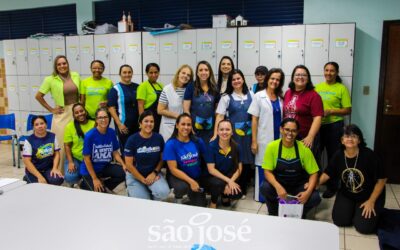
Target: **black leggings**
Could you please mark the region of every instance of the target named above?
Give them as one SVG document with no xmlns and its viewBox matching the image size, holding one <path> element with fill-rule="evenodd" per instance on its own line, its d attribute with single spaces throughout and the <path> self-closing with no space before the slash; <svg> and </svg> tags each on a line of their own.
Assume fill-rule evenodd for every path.
<svg viewBox="0 0 400 250">
<path fill-rule="evenodd" d="M 204 178 L 203 183 L 207 190 L 211 195 L 211 202 L 215 204 L 218 200 L 219 196 L 221 195 L 225 198 L 234 199 L 238 199 L 243 196 L 241 192 L 237 193 L 239 194 L 231 195 L 225 195 L 223 194 L 226 184 L 224 181 L 214 176 L 206 176 L 208 177 Z M 227 177 L 231 177 L 233 175 L 228 173 Z"/>
<path fill-rule="evenodd" d="M 104 179 L 104 184 L 107 188 L 111 190 L 111 191 L 120 184 L 120 183 L 125 181 L 125 172 L 122 167 L 122 166 L 115 164 L 110 164 L 107 166 L 101 171 L 97 173 L 96 174 L 99 179 Z M 89 175 L 84 175 L 82 176 L 83 180 L 81 184 L 81 189 L 94 191 L 93 178 L 88 174 Z"/>
<path fill-rule="evenodd" d="M 206 200 L 205 193 L 203 192 L 193 192 L 190 187 L 190 185 L 186 182 L 178 178 L 173 175 L 168 171 L 167 174 L 167 181 L 169 186 L 174 189 L 174 194 L 176 199 L 182 199 L 183 196 L 187 194 L 190 200 L 190 204 L 196 206 L 206 206 L 207 201 Z M 201 188 L 201 184 L 199 180 L 194 180 L 199 183 L 199 184 Z"/>
<path fill-rule="evenodd" d="M 360 205 L 366 201 L 357 202 L 347 197 L 339 191 L 336 196 L 335 202 L 333 207 L 332 216 L 333 221 L 335 225 L 342 227 L 354 225 L 355 229 L 359 232 L 363 234 L 370 234 L 376 232 L 377 224 L 385 203 L 385 190 L 383 190 L 381 194 L 375 203 L 374 209 L 376 213 L 375 217 L 372 213 L 372 217 L 368 219 L 364 218 L 362 215 L 363 208 L 360 208 Z"/>
</svg>

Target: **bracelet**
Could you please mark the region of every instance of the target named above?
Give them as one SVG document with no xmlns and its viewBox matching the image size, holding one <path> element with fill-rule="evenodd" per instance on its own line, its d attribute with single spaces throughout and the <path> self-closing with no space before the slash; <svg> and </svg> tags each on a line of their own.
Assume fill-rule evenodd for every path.
<svg viewBox="0 0 400 250">
<path fill-rule="evenodd" d="M 156 177 L 159 173 L 159 171 L 157 171 L 156 169 L 152 171 L 156 174 Z"/>
</svg>

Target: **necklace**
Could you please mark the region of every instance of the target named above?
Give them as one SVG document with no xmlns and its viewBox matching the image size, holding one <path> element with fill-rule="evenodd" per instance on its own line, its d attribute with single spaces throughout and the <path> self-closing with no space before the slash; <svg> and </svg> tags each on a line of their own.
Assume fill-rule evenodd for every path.
<svg viewBox="0 0 400 250">
<path fill-rule="evenodd" d="M 349 191 L 353 193 L 358 193 L 362 191 L 362 186 L 364 182 L 364 177 L 362 172 L 358 169 L 357 170 L 357 165 L 359 154 L 359 152 L 357 153 L 355 162 L 353 166 L 354 167 L 349 167 L 348 164 L 346 154 L 344 151 L 344 159 L 346 168 L 342 173 L 342 179 L 343 183 L 344 183 Z"/>
</svg>

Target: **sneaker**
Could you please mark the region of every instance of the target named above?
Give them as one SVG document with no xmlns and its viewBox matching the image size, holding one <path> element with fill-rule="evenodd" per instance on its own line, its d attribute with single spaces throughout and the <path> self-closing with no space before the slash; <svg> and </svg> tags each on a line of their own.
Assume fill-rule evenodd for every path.
<svg viewBox="0 0 400 250">
<path fill-rule="evenodd" d="M 322 197 L 328 199 L 333 197 L 336 193 L 336 191 L 331 189 L 327 189 L 322 195 Z"/>
</svg>

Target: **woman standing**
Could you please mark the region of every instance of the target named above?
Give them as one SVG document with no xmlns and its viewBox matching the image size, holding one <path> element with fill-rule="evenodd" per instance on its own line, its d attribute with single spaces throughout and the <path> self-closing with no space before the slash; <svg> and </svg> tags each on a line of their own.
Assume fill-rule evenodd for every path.
<svg viewBox="0 0 400 250">
<path fill-rule="evenodd" d="M 273 68 L 268 73 L 265 80 L 266 84 L 266 89 L 256 93 L 248 110 L 248 113 L 252 115 L 252 138 L 251 149 L 255 156 L 256 173 L 255 188 L 255 198 L 259 201 L 264 201 L 264 197 L 260 196 L 259 188 L 264 178 L 264 172 L 261 168 L 264 154 L 267 146 L 270 142 L 279 138 L 280 136 L 280 123 L 282 119 L 282 109 L 283 105 L 282 90 L 284 83 L 284 73 L 281 69 Z"/>
<path fill-rule="evenodd" d="M 161 116 L 157 114 L 157 108 L 160 96 L 163 89 L 163 84 L 158 82 L 157 81 L 159 76 L 160 68 L 158 64 L 154 63 L 147 64 L 145 69 L 148 79 L 147 81 L 141 83 L 138 88 L 137 93 L 138 107 L 139 115 L 145 111 L 143 110 L 148 110 L 152 111 L 155 116 L 155 124 L 154 131 L 158 133 L 160 128 Z"/>
<path fill-rule="evenodd" d="M 240 150 L 242 153 L 242 159 L 243 167 L 239 183 L 243 194 L 246 195 L 248 184 L 252 176 L 251 173 L 252 166 L 254 163 L 254 156 L 251 150 L 252 135 L 251 116 L 247 111 L 252 101 L 253 93 L 249 91 L 242 72 L 237 68 L 230 73 L 228 80 L 227 88 L 218 105 L 216 112 L 216 124 L 223 120 L 226 115 L 234 126 L 234 130 L 233 139 L 239 144 Z M 215 127 L 214 138 L 217 136 L 217 127 Z"/>
<path fill-rule="evenodd" d="M 113 87 L 110 91 L 108 95 L 108 101 L 109 111 L 116 125 L 118 138 L 120 143 L 121 151 L 122 153 L 126 142 L 130 135 L 135 134 L 138 130 L 138 106 L 136 98 L 136 92 L 138 87 L 138 83 L 131 82 L 133 74 L 132 66 L 128 65 L 122 65 L 119 70 L 119 74 L 121 78 L 120 82 Z"/>
<path fill-rule="evenodd" d="M 54 63 L 53 74 L 45 78 L 40 88 L 35 97 L 38 102 L 46 109 L 53 114 L 51 130 L 56 136 L 61 148 L 60 153 L 59 170 L 63 172 L 65 154 L 64 147 L 64 130 L 66 126 L 72 119 L 72 105 L 79 101 L 79 95 L 80 77 L 78 73 L 74 72 L 70 72 L 68 60 L 65 56 L 60 55 L 55 58 Z M 51 107 L 44 98 L 45 95 L 50 92 L 55 102 L 55 107 Z"/>
<path fill-rule="evenodd" d="M 92 76 L 82 80 L 81 85 L 81 89 L 80 98 L 81 102 L 84 106 L 88 113 L 90 118 L 94 120 L 96 110 L 100 107 L 107 107 L 107 96 L 110 90 L 113 86 L 113 83 L 109 79 L 102 76 L 104 71 L 105 67 L 103 62 L 99 60 L 95 60 L 91 62 L 90 68 L 92 73 Z"/>
<path fill-rule="evenodd" d="M 79 173 L 80 166 L 83 160 L 82 149 L 83 151 L 83 144 L 85 135 L 90 129 L 94 128 L 95 124 L 94 120 L 89 119 L 89 116 L 82 103 L 77 103 L 73 105 L 72 110 L 74 120 L 67 124 L 65 129 L 64 140 L 64 145 L 66 154 L 66 158 L 64 167 L 64 171 L 65 175 L 64 178 L 67 183 L 71 185 L 78 183 L 81 177 Z"/>
<path fill-rule="evenodd" d="M 80 169 L 80 173 L 83 179 L 81 186 L 82 189 L 100 192 L 106 192 L 105 185 L 109 190 L 113 190 L 118 185 L 125 180 L 125 172 L 126 166 L 119 153 L 119 144 L 115 135 L 115 131 L 108 126 L 111 118 L 106 108 L 99 108 L 96 112 L 96 127 L 87 132 L 84 140 L 83 155 L 84 161 L 83 161 Z M 122 166 L 110 163 L 114 159 L 122 165 Z"/>
<path fill-rule="evenodd" d="M 206 152 L 206 146 L 202 139 L 194 136 L 192 132 L 192 120 L 190 114 L 184 113 L 178 116 L 173 134 L 166 144 L 163 155 L 163 159 L 167 162 L 169 171 L 167 174 L 167 179 L 170 187 L 174 189 L 175 198 L 178 203 L 182 203 L 182 199 L 184 195 L 188 194 L 190 200 L 192 205 L 205 206 L 206 204 L 205 195 L 200 185 L 200 181 L 202 174 L 205 170 L 202 167 Z"/>
<path fill-rule="evenodd" d="M 297 138 L 303 142 L 305 146 L 312 149 L 316 159 L 320 159 L 317 156 L 319 139 L 317 137 L 321 125 L 321 121 L 324 114 L 323 109 L 322 99 L 314 89 L 310 76 L 309 70 L 303 65 L 297 65 L 292 72 L 291 81 L 289 84 L 289 88 L 286 92 L 284 98 L 284 118 L 294 118 L 300 123 L 300 129 Z"/>
<path fill-rule="evenodd" d="M 32 119 L 33 133 L 25 141 L 23 152 L 23 161 L 26 167 L 24 180 L 25 180 L 29 183 L 47 183 L 55 185 L 61 185 L 63 182 L 63 176 L 58 168 L 60 159 L 59 149 L 60 149 L 56 136 L 52 133 L 47 131 L 47 123 L 45 117 L 41 116 L 37 116 Z"/>
<path fill-rule="evenodd" d="M 221 94 L 226 92 L 224 91 L 226 91 L 229 74 L 232 72 L 235 67 L 234 68 L 234 63 L 232 59 L 228 56 L 223 56 L 220 61 L 218 69 L 218 82 L 217 80 L 218 89 Z"/>
<path fill-rule="evenodd" d="M 226 206 L 230 205 L 230 199 L 238 199 L 242 197 L 242 193 L 238 180 L 242 171 L 242 157 L 241 150 L 237 143 L 232 139 L 233 131 L 233 124 L 228 120 L 221 120 L 217 126 L 217 133 L 218 135 L 217 140 L 210 142 L 208 150 L 208 161 L 207 165 L 210 175 L 204 179 L 204 185 L 211 193 L 211 199 L 210 208 L 216 208 L 218 199 L 222 194 L 222 204 Z"/>
<path fill-rule="evenodd" d="M 344 127 L 344 118 L 343 116 L 351 114 L 351 99 L 348 91 L 346 87 L 343 83 L 339 75 L 339 65 L 335 62 L 329 62 L 325 64 L 324 69 L 325 82 L 317 84 L 315 90 L 322 98 L 324 109 L 324 116 L 322 119 L 322 125 L 320 131 L 320 153 L 326 148 L 328 158 L 328 162 L 330 162 L 334 153 L 340 149 L 340 140 L 342 128 Z M 327 189 L 323 194 L 323 198 L 330 198 L 335 194 L 338 187 L 338 181 L 331 179 L 327 182 Z"/>
<path fill-rule="evenodd" d="M 197 136 L 203 139 L 206 144 L 208 144 L 213 134 L 214 119 L 215 113 L 215 108 L 219 100 L 219 93 L 215 81 L 211 65 L 205 61 L 200 61 L 196 68 L 196 79 L 194 83 L 190 83 L 185 90 L 183 106 L 184 112 L 191 114 L 194 124 L 193 128 Z"/>
<path fill-rule="evenodd" d="M 153 132 L 154 124 L 154 117 L 151 111 L 144 111 L 139 117 L 140 132 L 130 136 L 126 144 L 125 151 L 125 159 L 127 170 L 129 171 L 126 175 L 126 179 L 128 196 L 145 199 L 163 200 L 167 198 L 170 190 L 166 180 L 164 178 L 160 173 L 163 163 L 162 158 L 162 154 L 164 147 L 164 140 L 160 134 Z"/>
<path fill-rule="evenodd" d="M 341 139 L 342 149 L 338 150 L 334 155 L 327 168 L 320 178 L 320 184 L 324 183 L 331 178 L 340 179 L 341 183 L 340 188 L 337 193 L 332 213 L 332 218 L 335 225 L 342 227 L 354 225 L 355 229 L 362 234 L 370 234 L 376 232 L 376 228 L 378 224 L 379 217 L 384 207 L 385 201 L 385 186 L 387 179 L 380 161 L 375 153 L 367 147 L 360 129 L 355 125 L 351 124 L 343 128 Z"/>
<path fill-rule="evenodd" d="M 160 133 L 163 137 L 165 142 L 169 139 L 174 129 L 176 119 L 183 111 L 183 98 L 186 87 L 188 83 L 193 81 L 193 72 L 190 66 L 185 64 L 180 67 L 177 71 L 173 79 L 172 84 L 167 85 L 163 90 L 161 94 L 157 109 L 158 114 L 162 115 L 160 127 Z"/>
<path fill-rule="evenodd" d="M 260 91 L 265 89 L 267 87 L 265 79 L 268 73 L 268 69 L 264 66 L 258 66 L 255 71 L 255 77 L 257 82 L 253 84 L 252 89 L 252 91 L 254 94 Z"/>
</svg>

